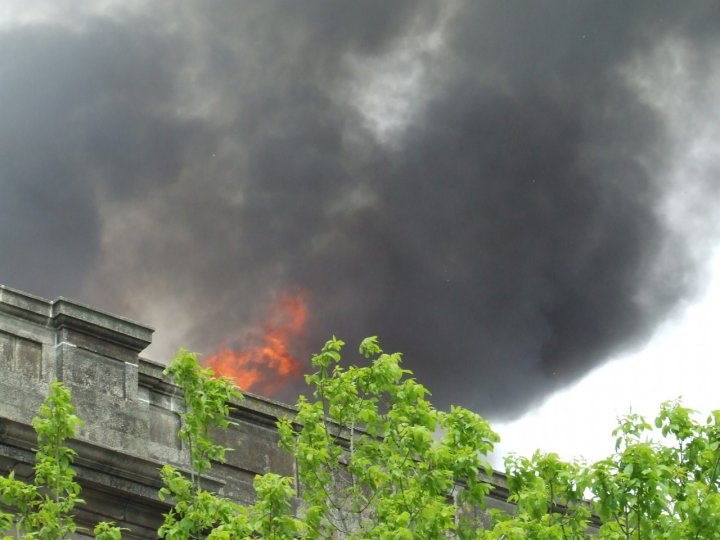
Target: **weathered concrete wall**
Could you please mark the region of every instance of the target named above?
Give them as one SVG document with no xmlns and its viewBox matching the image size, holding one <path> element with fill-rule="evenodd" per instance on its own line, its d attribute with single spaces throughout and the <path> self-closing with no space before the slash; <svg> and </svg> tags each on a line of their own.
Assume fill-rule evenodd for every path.
<svg viewBox="0 0 720 540">
<path fill-rule="evenodd" d="M 35 434 L 30 424 L 54 379 L 61 380 L 71 391 L 78 414 L 86 423 L 72 445 L 78 452 L 76 467 L 86 503 L 79 511 L 78 522 L 90 527 L 99 520 L 110 519 L 131 530 L 125 538 L 155 538 L 165 506 L 156 498 L 160 485 L 158 471 L 165 462 L 184 469 L 189 454 L 177 437 L 182 402 L 179 389 L 162 375 L 163 366 L 138 356 L 151 343 L 152 329 L 124 318 L 108 314 L 63 298 L 50 301 L 0 285 L 0 475 L 14 469 L 18 478 L 30 478 L 34 461 Z M 275 424 L 277 418 L 294 415 L 292 407 L 247 394 L 232 413 L 236 426 L 221 434 L 221 443 L 236 450 L 227 454 L 227 463 L 216 466 L 206 480 L 207 485 L 223 495 L 242 502 L 250 502 L 253 497 L 251 482 L 256 474 L 271 471 L 294 476 L 293 460 L 278 448 Z M 502 480 L 499 475 L 494 481 L 498 486 L 492 506 L 504 506 Z"/>
</svg>

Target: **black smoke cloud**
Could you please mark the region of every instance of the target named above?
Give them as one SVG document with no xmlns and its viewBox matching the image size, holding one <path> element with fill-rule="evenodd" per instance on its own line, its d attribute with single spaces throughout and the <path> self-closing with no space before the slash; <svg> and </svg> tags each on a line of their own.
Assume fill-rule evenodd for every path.
<svg viewBox="0 0 720 540">
<path fill-rule="evenodd" d="M 45 296 L 68 295 L 157 326 L 153 357 L 167 357 L 180 345 L 207 352 L 232 344 L 254 324 L 280 290 L 298 286 L 310 292 L 309 334 L 295 345 L 304 358 L 334 332 L 354 344 L 364 335 L 379 334 L 387 348 L 404 350 L 407 363 L 441 403 L 460 402 L 495 418 L 515 415 L 618 352 L 639 344 L 695 290 L 702 269 L 687 247 L 688 238 L 669 226 L 660 209 L 671 190 L 662 172 L 671 166 L 669 125 L 628 80 L 627 69 L 669 42 L 680 42 L 698 58 L 697 78 L 711 65 L 720 19 L 715 2 L 681 5 L 555 2 L 545 3 L 325 2 L 301 3 L 202 2 L 117 9 L 4 25 L 0 32 L 0 281 Z M 363 108 L 363 93 L 377 77 L 391 78 L 398 64 L 383 62 L 404 48 L 422 75 L 400 126 L 383 133 Z M 433 32 L 441 37 L 433 47 L 422 49 Z M 280 397 L 290 399 L 299 387 L 290 385 Z"/>
</svg>

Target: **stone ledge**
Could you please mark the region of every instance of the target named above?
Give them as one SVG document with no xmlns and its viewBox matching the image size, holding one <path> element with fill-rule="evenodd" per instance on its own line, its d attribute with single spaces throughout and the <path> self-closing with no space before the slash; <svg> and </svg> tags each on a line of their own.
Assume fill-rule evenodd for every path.
<svg viewBox="0 0 720 540">
<path fill-rule="evenodd" d="M 128 495 L 138 496 L 158 501 L 157 491 L 163 486 L 158 473 L 165 463 L 151 459 L 135 456 L 96 444 L 80 440 L 69 440 L 66 444 L 77 453 L 73 467 L 78 473 L 78 479 L 91 481 Z M 0 456 L 16 461 L 32 467 L 35 460 L 34 448 L 37 444 L 37 436 L 32 426 L 0 417 Z M 203 488 L 220 492 L 226 484 L 225 479 L 206 474 L 202 476 Z M 176 466 L 180 471 L 189 476 L 189 470 Z"/>
<path fill-rule="evenodd" d="M 47 325 L 51 315 L 52 304 L 49 300 L 2 285 L 0 285 L 0 311 L 7 313 L 14 316 L 29 320 L 42 325 Z"/>
<path fill-rule="evenodd" d="M 60 298 L 52 303 L 52 315 L 54 328 L 60 329 L 71 329 L 90 336 L 102 338 L 107 341 L 121 345 L 138 353 L 146 348 L 151 342 L 154 329 L 140 324 L 125 318 L 99 311 L 79 303 L 64 298 Z"/>
<path fill-rule="evenodd" d="M 0 285 L 0 311 L 21 319 L 45 326 L 60 329 L 68 328 L 121 345 L 137 352 L 144 350 L 151 342 L 154 329 L 125 317 L 108 313 L 69 299 L 61 297 L 53 301 L 2 285 Z"/>
</svg>

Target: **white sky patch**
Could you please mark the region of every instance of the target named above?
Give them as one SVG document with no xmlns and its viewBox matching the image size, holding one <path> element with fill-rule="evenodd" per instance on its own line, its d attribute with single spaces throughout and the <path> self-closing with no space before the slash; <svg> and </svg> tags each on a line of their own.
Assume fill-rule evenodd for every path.
<svg viewBox="0 0 720 540">
<path fill-rule="evenodd" d="M 407 127 L 416 111 L 421 107 L 427 94 L 426 87 L 429 83 L 430 67 L 433 62 L 437 61 L 444 43 L 444 34 L 446 23 L 453 11 L 454 3 L 448 2 L 443 16 L 435 27 L 426 33 L 417 34 L 411 33 L 400 41 L 398 45 L 388 54 L 382 57 L 358 58 L 351 59 L 350 64 L 351 71 L 354 75 L 351 93 L 354 97 L 355 106 L 362 115 L 377 138 L 384 143 L 389 143 Z"/>
<path fill-rule="evenodd" d="M 686 237 L 701 264 L 706 264 L 709 282 L 694 303 L 659 327 L 647 345 L 639 351 L 623 355 L 596 369 L 575 384 L 554 394 L 543 404 L 515 421 L 494 425 L 503 439 L 492 458 L 495 468 L 504 469 L 502 458 L 508 451 L 530 456 L 537 449 L 547 452 L 556 452 L 566 459 L 581 456 L 589 461 L 601 459 L 613 451 L 614 440 L 611 435 L 617 417 L 633 411 L 654 419 L 661 402 L 682 396 L 684 404 L 699 411 L 701 420 L 711 410 L 720 409 L 720 394 L 717 387 L 720 376 L 720 186 L 720 50 L 714 65 L 698 66 L 688 48 L 678 41 L 670 41 L 660 46 L 652 58 L 640 59 L 629 67 L 626 76 L 645 101 L 662 114 L 670 129 L 673 146 L 671 170 L 661 172 L 662 181 L 670 183 L 667 198 L 659 210 L 671 228 Z"/>
</svg>

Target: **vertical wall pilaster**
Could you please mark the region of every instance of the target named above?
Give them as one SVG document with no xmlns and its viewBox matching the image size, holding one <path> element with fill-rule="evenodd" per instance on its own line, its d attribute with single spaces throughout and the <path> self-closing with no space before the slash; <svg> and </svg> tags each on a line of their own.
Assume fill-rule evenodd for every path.
<svg viewBox="0 0 720 540">
<path fill-rule="evenodd" d="M 56 332 L 57 366 L 57 377 L 71 387 L 89 389 L 106 395 L 136 401 L 138 396 L 138 354 L 150 344 L 153 330 L 147 327 L 123 318 L 103 313 L 78 303 L 62 298 L 52 303 L 51 323 Z"/>
</svg>

